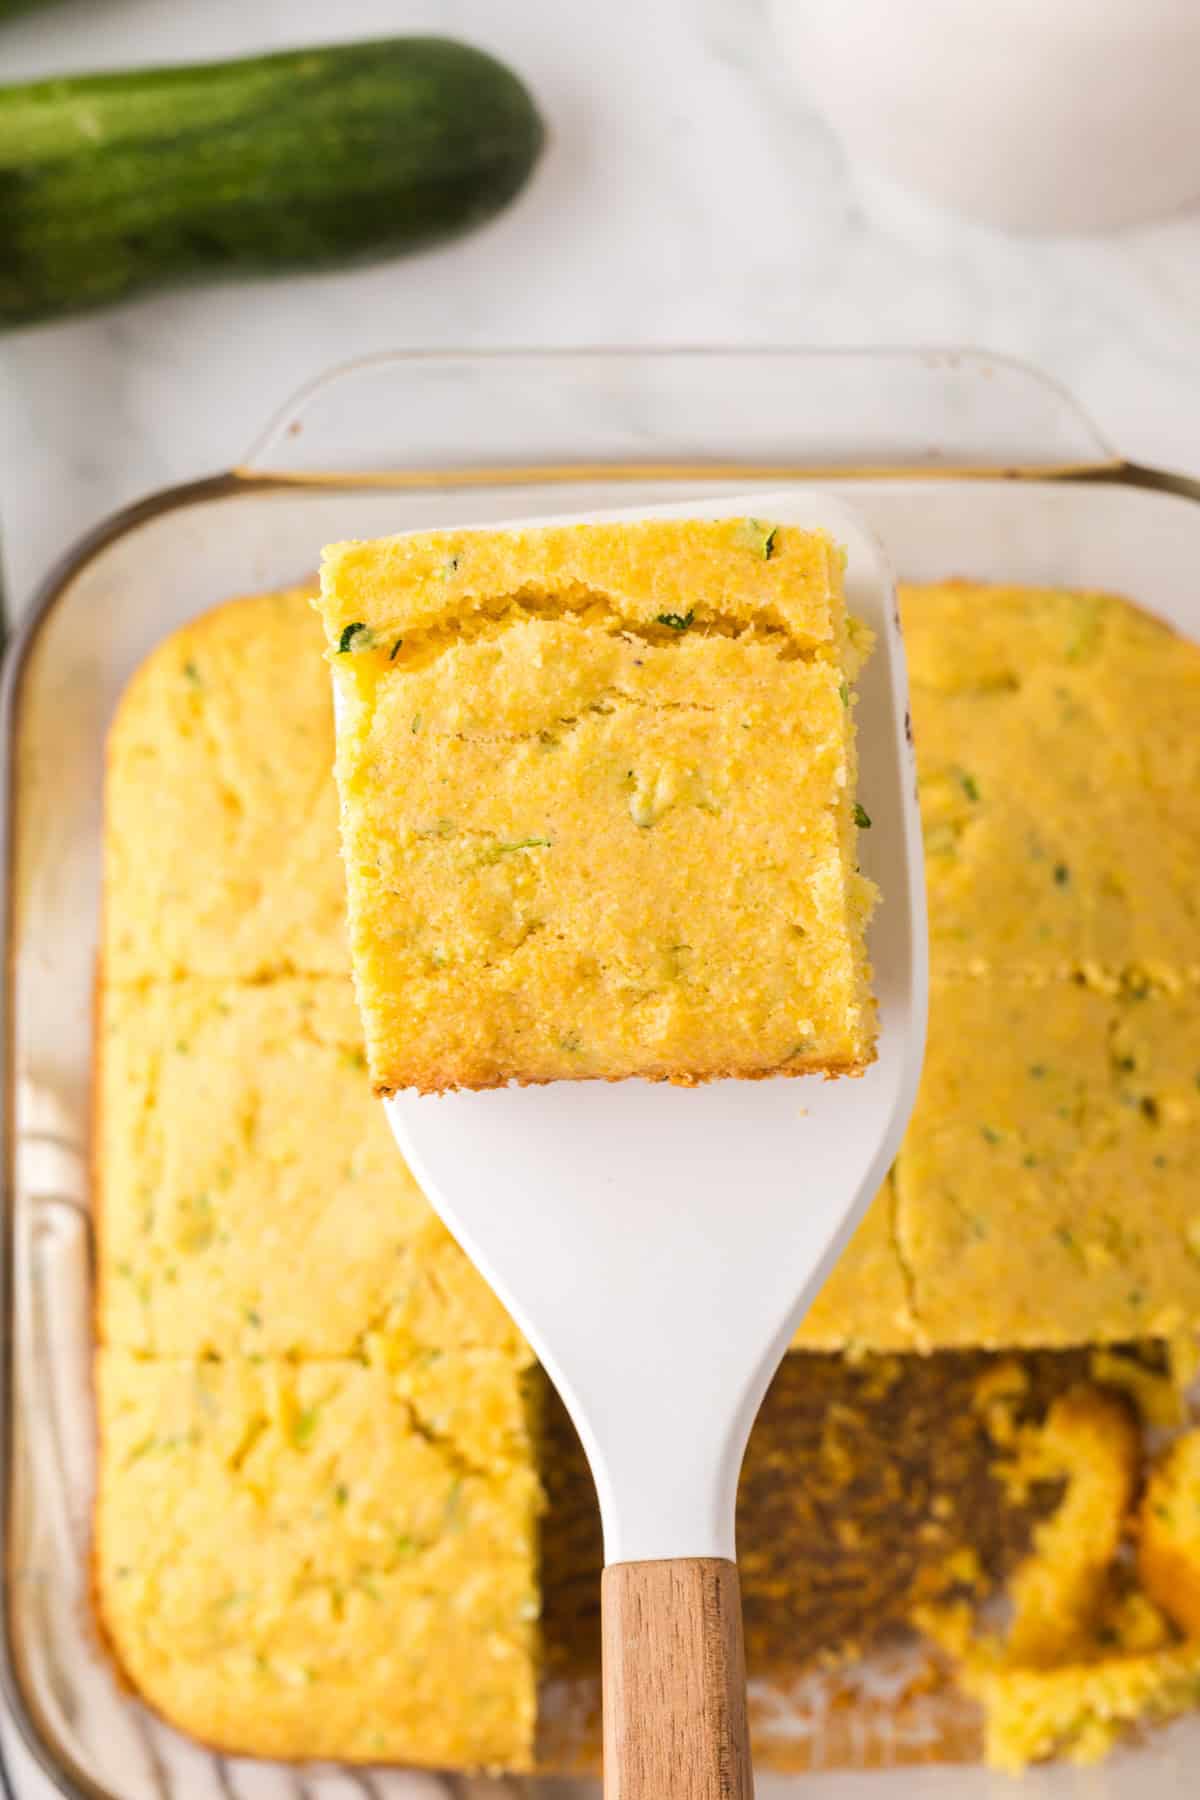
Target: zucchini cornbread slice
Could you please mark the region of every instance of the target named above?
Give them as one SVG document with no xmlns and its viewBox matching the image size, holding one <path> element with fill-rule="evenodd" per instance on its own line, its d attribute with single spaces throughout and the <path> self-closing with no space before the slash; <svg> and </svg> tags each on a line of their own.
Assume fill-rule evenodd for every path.
<svg viewBox="0 0 1200 1800">
<path fill-rule="evenodd" d="M 874 1055 L 875 1016 L 863 935 L 874 892 L 856 868 L 856 767 L 851 688 L 859 657 L 844 611 L 841 552 L 822 534 L 737 518 L 443 532 L 332 546 L 324 555 L 320 603 L 339 700 L 337 760 L 352 958 L 375 1088 L 428 1090 L 595 1077 L 699 1081 L 721 1076 L 861 1072 Z"/>
<path fill-rule="evenodd" d="M 489 1351 L 446 1357 L 444 1386 L 461 1397 L 448 1418 L 439 1388 L 354 1361 L 145 1359 L 105 1349 L 96 1366 L 101 1455 L 95 1519 L 97 1603 L 104 1631 L 127 1677 L 155 1709 L 206 1744 L 241 1754 L 464 1767 L 529 1767 L 535 1719 L 538 1603 L 534 1545 L 539 1496 L 522 1379 L 508 1358 Z"/>
</svg>

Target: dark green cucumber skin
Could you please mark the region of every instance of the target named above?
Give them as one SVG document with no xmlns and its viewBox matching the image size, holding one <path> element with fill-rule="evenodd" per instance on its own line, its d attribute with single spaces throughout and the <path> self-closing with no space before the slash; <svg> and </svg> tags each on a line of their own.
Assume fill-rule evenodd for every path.
<svg viewBox="0 0 1200 1800">
<path fill-rule="evenodd" d="M 415 250 L 466 230 L 502 208 L 522 187 L 540 153 L 544 130 L 531 96 L 515 74 L 481 51 L 443 38 L 399 38 L 304 50 L 229 62 L 52 80 L 0 89 L 0 326 L 37 322 L 177 282 L 340 266 Z"/>
</svg>

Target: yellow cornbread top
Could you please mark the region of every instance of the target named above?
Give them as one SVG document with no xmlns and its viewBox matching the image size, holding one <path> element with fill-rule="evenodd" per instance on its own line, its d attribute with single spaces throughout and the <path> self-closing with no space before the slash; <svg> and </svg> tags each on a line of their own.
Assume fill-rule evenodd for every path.
<svg viewBox="0 0 1200 1800">
<path fill-rule="evenodd" d="M 123 1670 L 149 1704 L 212 1748 L 272 1757 L 525 1769 L 532 1760 L 536 1703 L 537 1593 L 534 1545 L 539 1496 L 522 1382 L 509 1360 L 484 1351 L 461 1355 L 405 1381 L 354 1361 L 146 1360 L 111 1349 L 101 1353 L 96 1374 L 101 1451 L 96 1516 L 96 1594 L 103 1626 Z"/>
<path fill-rule="evenodd" d="M 335 646 L 352 626 L 370 633 L 451 631 L 454 637 L 514 609 L 553 618 L 580 612 L 615 626 L 669 631 L 663 620 L 694 615 L 702 627 L 747 628 L 756 635 L 783 634 L 798 651 L 837 653 L 844 630 L 841 582 L 844 554 L 826 535 L 746 518 L 704 522 L 662 519 L 598 526 L 562 525 L 491 531 L 448 530 L 331 545 L 323 554 L 321 613 Z"/>
<path fill-rule="evenodd" d="M 873 1055 L 874 1021 L 862 936 L 872 892 L 855 867 L 854 745 L 849 684 L 858 662 L 844 619 L 840 556 L 824 537 L 759 521 L 678 521 L 440 534 L 334 547 L 323 561 L 321 608 L 339 697 L 337 760 L 355 975 L 373 1077 L 381 1091 L 632 1074 L 693 1081 L 723 1074 L 858 1072 Z"/>
<path fill-rule="evenodd" d="M 965 1605 L 919 1615 L 953 1658 L 958 1684 L 984 1704 L 985 1754 L 990 1765 L 1013 1772 L 1052 1756 L 1085 1764 L 1100 1759 L 1134 1726 L 1165 1719 L 1192 1708 L 1200 1697 L 1200 1641 L 1179 1642 L 1149 1594 L 1132 1585 L 1121 1557 L 1140 1474 L 1141 1434 L 1133 1413 L 1114 1395 L 1083 1385 L 1056 1400 L 1042 1425 L 1019 1429 L 1015 1456 L 1004 1470 L 1016 1494 L 1038 1483 L 1065 1479 L 1064 1492 L 1053 1513 L 1035 1528 L 1032 1550 L 1010 1581 L 1013 1617 L 1004 1636 L 975 1634 Z M 1193 1594 L 1198 1569 L 1189 1570 Z"/>
<path fill-rule="evenodd" d="M 925 844 L 932 960 L 929 1042 L 919 1099 L 893 1173 L 895 1242 L 908 1273 L 917 1338 L 933 1345 L 1057 1343 L 1173 1335 L 1200 1318 L 1200 1207 L 1194 1179 L 1200 1148 L 1200 648 L 1115 596 L 952 583 L 902 590 Z"/>
<path fill-rule="evenodd" d="M 165 638 L 135 673 L 121 700 L 108 740 L 101 963 L 105 979 L 117 982 L 184 975 L 256 979 L 276 973 L 349 973 L 344 928 L 344 879 L 335 853 L 337 802 L 332 774 L 333 730 L 327 671 L 320 656 L 320 631 L 306 603 L 311 587 L 232 600 Z"/>
<path fill-rule="evenodd" d="M 1185 1433 L 1164 1453 L 1146 1485 L 1140 1509 L 1138 1540 L 1138 1571 L 1143 1587 L 1181 1630 L 1200 1645 L 1200 1429 Z"/>
<path fill-rule="evenodd" d="M 1073 1343 L 1176 1331 L 1200 1314 L 1200 1217 L 1191 1170 L 1200 1158 L 1200 993 L 1188 970 L 1200 858 L 1198 648 L 1116 598 L 946 583 L 900 590 L 916 718 L 935 971 L 928 1064 L 919 1107 L 895 1170 L 803 1325 L 798 1340 L 814 1347 Z M 381 1180 L 374 1212 L 359 1203 L 358 1226 L 327 1266 L 295 1250 L 296 1299 L 284 1270 L 262 1272 L 264 1235 L 281 1227 L 283 1193 L 311 1219 L 331 1219 L 318 1187 L 270 1181 L 256 1198 L 249 1155 L 238 1166 L 248 1232 L 191 1258 L 178 1309 L 172 1303 L 169 1210 L 207 1187 L 187 1178 L 188 1161 L 214 1175 L 227 1159 L 196 1148 L 229 1134 L 242 1102 L 206 1077 L 217 1108 L 202 1105 L 194 1063 L 231 1059 L 249 1097 L 264 1042 L 276 1044 L 280 1117 L 287 1072 L 285 1015 L 259 1040 L 246 1012 L 232 1021 L 184 994 L 149 1005 L 145 1032 L 119 1030 L 144 1068 L 154 1032 L 169 1089 L 177 1199 L 143 1237 L 145 1179 L 130 1149 L 127 1178 L 109 1185 L 101 1244 L 106 1329 L 121 1343 L 188 1350 L 221 1340 L 252 1351 L 264 1291 L 285 1300 L 285 1341 L 349 1351 L 338 1317 L 352 1325 L 359 1294 L 394 1321 L 386 1277 L 410 1214 Z M 214 743 L 197 740 L 184 751 L 162 744 L 163 763 L 181 771 L 155 819 L 123 788 L 130 764 L 113 760 L 108 798 L 146 887 L 109 877 L 110 939 L 120 916 L 142 967 L 164 977 L 191 956 L 164 949 L 140 896 L 170 891 L 176 941 L 218 944 L 192 900 L 225 886 L 268 919 L 277 905 L 271 843 L 305 828 L 295 800 L 265 827 L 258 816 L 276 803 L 264 785 L 240 831 L 213 842 L 188 828 L 210 805 L 201 790 L 221 767 Z M 258 687 L 228 714 L 227 760 L 283 759 L 289 691 L 312 679 L 327 760 L 332 754 L 331 708 L 320 631 L 302 591 L 237 602 L 213 615 L 231 648 L 246 636 L 248 683 L 274 670 L 270 703 Z M 144 708 L 179 732 L 195 715 L 175 708 L 202 619 L 159 646 L 139 699 L 125 701 L 122 719 Z M 1075 772 L 1103 763 L 1106 736 L 1124 744 L 1122 768 L 1095 829 Z M 313 846 L 312 891 L 336 895 L 343 883 L 332 806 L 321 804 L 323 843 Z M 1021 740 L 1038 729 L 1034 702 L 1055 709 L 1059 674 L 1078 704 L 1030 760 Z M 357 1114 L 343 1094 L 362 1074 L 338 1060 L 330 1117 L 351 1154 Z M 1181 878 L 1132 893 L 1114 883 L 1151 882 L 1156 864 L 1143 827 L 1153 815 Z M 631 793 L 694 825 L 706 817 L 664 788 Z M 1075 834 L 1066 851 L 1028 835 L 1050 817 Z M 484 878 L 538 854 L 501 848 L 524 834 L 515 823 Z M 518 730 L 532 729 L 534 681 L 510 702 Z M 452 684 L 435 657 L 428 670 L 437 705 L 450 705 Z M 497 916 L 519 917 L 520 893 L 498 885 Z M 331 1039 L 330 1057 L 357 1054 L 357 1031 Z M 1157 947 L 1183 946 L 1177 960 L 1140 954 L 1153 928 Z M 345 1282 L 345 1308 L 324 1296 L 318 1316 L 310 1295 Z M 1103 963 L 1081 954 L 1087 932 L 1109 946 Z M 695 651 L 694 627 L 675 635 L 674 655 Z M 132 1144 L 141 1116 L 131 1101 L 122 1109 Z M 340 904 L 326 909 L 329 934 L 341 932 Z M 365 1096 L 363 1120 L 387 1142 Z M 143 1142 L 153 1157 L 160 1127 L 152 1123 Z M 195 1062 L 174 1049 L 197 1037 Z M 583 729 L 604 727 L 604 714 L 586 714 Z M 991 735 L 1003 731 L 994 779 Z M 1006 787 L 1010 753 L 1021 775 Z M 153 1306 L 139 1297 L 153 1274 Z M 505 679 L 526 666 L 512 656 Z"/>
<path fill-rule="evenodd" d="M 135 785 L 122 814 L 137 880 L 115 882 L 110 907 L 161 902 L 169 931 L 135 915 L 102 1006 L 98 1132 L 106 1148 L 98 1248 L 105 1333 L 100 1372 L 101 1480 L 95 1575 L 105 1626 L 126 1672 L 150 1703 L 205 1741 L 259 1754 L 526 1766 L 534 1736 L 536 1484 L 514 1345 L 499 1311 L 418 1197 L 367 1094 L 348 979 L 278 975 L 322 958 L 312 899 L 341 885 L 331 808 L 322 808 L 329 886 L 298 895 L 276 910 L 295 865 L 273 847 L 304 824 L 302 782 L 284 789 L 285 813 L 259 828 L 280 797 L 266 780 L 233 789 L 224 771 L 284 756 L 271 734 L 292 715 L 284 689 L 310 654 L 330 756 L 328 679 L 302 589 L 273 602 L 245 601 L 255 662 L 273 670 L 271 698 L 208 709 L 214 735 L 161 754 L 176 787 L 146 815 L 138 760 L 113 767 Z M 1174 1331 L 1200 1314 L 1200 1229 L 1193 1173 L 1200 1159 L 1200 1005 L 1187 967 L 1188 889 L 1183 880 L 1135 895 L 1111 886 L 1131 855 L 1111 834 L 1141 808 L 1163 825 L 1178 869 L 1194 868 L 1195 649 L 1116 600 L 951 586 L 902 595 L 915 691 L 935 937 L 944 916 L 972 937 L 938 936 L 928 1068 L 921 1103 L 898 1164 L 800 1332 L 809 1345 L 1066 1343 Z M 996 1762 L 1107 1747 L 1120 1721 L 1188 1706 L 1200 1691 L 1197 1644 L 1099 1640 L 1076 1653 L 1057 1627 L 1086 1625 L 1098 1553 L 1112 1549 L 1130 1484 L 1111 1461 L 1130 1432 L 1120 1413 L 1094 1451 L 1061 1411 L 1027 1478 L 1084 1470 L 1017 1587 L 1026 1621 L 1020 1656 L 971 1660 Z M 1193 1631 L 1195 1452 L 1164 1463 L 1141 1508 L 1142 1580 L 1166 1584 L 1179 1624 Z M 1067 832 L 1105 733 L 1124 736 L 1114 809 L 1095 832 L 1030 853 L 1039 813 Z M 195 709 L 175 703 L 201 622 L 160 649 L 143 719 L 162 704 L 166 732 L 198 730 Z M 210 815 L 206 788 L 245 796 L 249 816 L 222 836 L 187 829 Z M 512 700 L 515 731 L 540 730 L 534 665 L 514 653 L 504 677 L 530 676 Z M 1041 708 L 1062 707 L 1060 669 L 1071 704 L 1016 765 Z M 452 707 L 456 691 L 437 654 L 430 659 L 432 705 Z M 319 1143 L 295 1100 L 296 1083 L 323 1096 Z M 947 647 L 978 657 L 960 691 L 941 660 Z M 840 1455 L 848 1419 L 833 1406 L 821 1442 Z M 186 947 L 191 931 L 205 948 L 196 974 Z M 677 652 L 697 643 L 695 622 L 675 635 Z M 597 677 L 588 671 L 576 694 L 589 706 Z M 272 921 L 295 946 L 277 958 Z"/>
</svg>

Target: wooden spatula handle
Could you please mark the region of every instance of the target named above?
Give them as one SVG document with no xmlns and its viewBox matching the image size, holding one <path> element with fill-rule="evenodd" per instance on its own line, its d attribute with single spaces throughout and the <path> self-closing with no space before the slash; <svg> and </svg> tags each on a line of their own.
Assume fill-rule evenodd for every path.
<svg viewBox="0 0 1200 1800">
<path fill-rule="evenodd" d="M 753 1786 L 747 1735 L 744 1651 L 739 1582 L 736 1565 L 723 1559 L 678 1559 L 610 1564 L 602 1575 L 604 1800 L 751 1800 Z"/>
</svg>

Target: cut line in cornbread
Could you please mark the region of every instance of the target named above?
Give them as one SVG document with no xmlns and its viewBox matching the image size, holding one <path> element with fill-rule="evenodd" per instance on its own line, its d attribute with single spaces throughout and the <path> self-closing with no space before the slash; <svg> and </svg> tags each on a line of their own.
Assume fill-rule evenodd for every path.
<svg viewBox="0 0 1200 1800">
<path fill-rule="evenodd" d="M 722 1076 L 861 1072 L 874 1055 L 875 1018 L 863 934 L 874 891 L 856 869 L 856 770 L 851 688 L 860 654 L 844 611 L 841 552 L 821 533 L 738 518 L 442 532 L 335 546 L 325 553 L 320 601 L 338 699 L 337 761 L 354 971 L 373 1081 L 380 1092 L 635 1076 L 689 1083 Z"/>
</svg>

